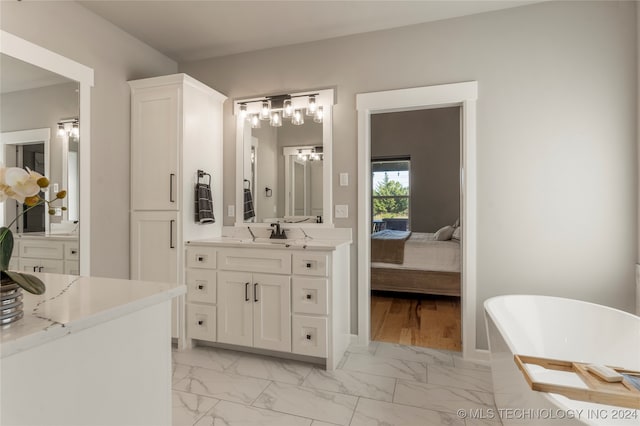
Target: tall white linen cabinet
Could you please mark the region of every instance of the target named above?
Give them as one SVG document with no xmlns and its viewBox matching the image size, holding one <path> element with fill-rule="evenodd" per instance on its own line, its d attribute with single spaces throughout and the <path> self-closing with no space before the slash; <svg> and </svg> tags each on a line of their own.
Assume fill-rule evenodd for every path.
<svg viewBox="0 0 640 426">
<path fill-rule="evenodd" d="M 226 97 L 213 89 L 185 74 L 175 74 L 166 76 L 130 81 L 131 95 L 131 218 L 130 237 L 131 263 L 130 271 L 131 279 L 137 280 L 184 283 L 184 241 L 220 236 L 222 227 L 222 200 L 223 156 L 222 105 Z M 201 224 L 195 221 L 195 186 L 198 181 L 198 169 L 210 175 L 213 200 L 215 223 Z M 173 301 L 171 333 L 181 348 L 185 343 L 184 300 L 181 296 Z M 210 178 L 203 176 L 201 181 L 208 182 Z"/>
</svg>

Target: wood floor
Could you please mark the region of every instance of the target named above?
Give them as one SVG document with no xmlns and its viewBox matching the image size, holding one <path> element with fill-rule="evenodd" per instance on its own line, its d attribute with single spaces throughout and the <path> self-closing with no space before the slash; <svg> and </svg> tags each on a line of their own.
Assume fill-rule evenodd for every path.
<svg viewBox="0 0 640 426">
<path fill-rule="evenodd" d="M 373 291 L 371 295 L 371 332 L 372 340 L 449 350 L 461 351 L 461 317 L 460 298 L 458 297 L 380 292 Z"/>
</svg>

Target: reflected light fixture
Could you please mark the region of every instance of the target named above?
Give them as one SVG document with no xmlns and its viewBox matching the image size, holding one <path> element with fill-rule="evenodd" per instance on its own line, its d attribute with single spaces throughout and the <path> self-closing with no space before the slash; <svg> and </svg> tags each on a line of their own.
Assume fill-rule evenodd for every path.
<svg viewBox="0 0 640 426">
<path fill-rule="evenodd" d="M 306 111 L 306 115 L 309 116 L 313 117 L 315 115 L 317 108 L 316 100 L 315 95 L 309 95 L 308 101 L 308 105 Z"/>
<path fill-rule="evenodd" d="M 260 127 L 258 120 L 269 121 L 270 125 L 274 127 L 282 127 L 284 119 L 290 119 L 293 125 L 303 125 L 305 114 L 311 120 L 317 123 L 323 123 L 324 114 L 323 106 L 318 104 L 318 99 L 319 93 L 307 93 L 303 94 L 283 94 L 266 96 L 260 99 L 237 101 L 237 113 L 241 118 L 250 121 L 252 129 Z"/>
<path fill-rule="evenodd" d="M 247 114 L 247 105 L 245 104 L 240 104 L 240 115 L 242 119 L 246 118 Z"/>
<path fill-rule="evenodd" d="M 58 128 L 57 135 L 60 137 L 66 136 L 75 138 L 79 138 L 79 122 L 78 118 L 70 118 L 66 119 L 63 119 L 56 123 Z"/>
</svg>

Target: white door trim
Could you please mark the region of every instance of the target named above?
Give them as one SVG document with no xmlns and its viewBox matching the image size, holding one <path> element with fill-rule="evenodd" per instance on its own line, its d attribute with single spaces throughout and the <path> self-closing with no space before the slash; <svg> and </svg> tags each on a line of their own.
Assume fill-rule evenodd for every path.
<svg viewBox="0 0 640 426">
<path fill-rule="evenodd" d="M 464 359 L 488 360 L 488 352 L 476 349 L 476 250 L 477 227 L 476 170 L 476 103 L 478 91 L 477 81 L 466 82 L 414 88 L 357 94 L 356 99 L 358 115 L 358 287 L 358 340 L 360 344 L 367 345 L 370 339 L 370 222 L 371 212 L 370 202 L 371 186 L 370 177 L 371 141 L 370 126 L 372 114 L 454 106 L 461 106 L 461 203 L 463 232 L 462 241 L 462 339 Z"/>
</svg>

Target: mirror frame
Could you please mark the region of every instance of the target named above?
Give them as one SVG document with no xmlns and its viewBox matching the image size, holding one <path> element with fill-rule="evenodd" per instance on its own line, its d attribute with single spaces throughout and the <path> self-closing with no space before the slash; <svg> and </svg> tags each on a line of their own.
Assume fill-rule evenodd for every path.
<svg viewBox="0 0 640 426">
<path fill-rule="evenodd" d="M 91 196 L 90 151 L 90 93 L 94 83 L 94 73 L 93 69 L 70 59 L 5 31 L 0 29 L 0 52 L 7 55 L 78 82 L 80 86 L 79 103 L 80 131 L 80 139 L 82 143 L 80 154 L 80 234 L 79 242 L 80 250 L 80 275 L 90 276 L 91 255 L 90 250 L 90 217 Z"/>
<path fill-rule="evenodd" d="M 332 114 L 335 101 L 335 89 L 322 89 L 288 93 L 289 95 L 294 96 L 292 100 L 294 107 L 303 108 L 307 105 L 304 95 L 316 94 L 316 104 L 323 107 L 323 152 L 324 156 L 323 165 L 323 223 L 297 223 L 296 226 L 309 227 L 334 227 L 332 207 L 333 203 L 332 168 L 332 143 L 333 137 Z M 256 101 L 264 99 L 264 95 L 259 97 L 245 98 L 235 100 L 233 106 L 233 114 L 236 118 L 236 179 L 235 192 L 236 196 L 235 211 L 235 227 L 242 227 L 249 225 L 242 220 L 244 207 L 243 202 L 244 154 L 244 137 L 245 119 L 241 116 L 239 107 L 241 103 L 256 102 L 247 106 L 247 113 L 251 114 L 260 112 L 260 105 Z M 252 222 L 249 226 L 262 227 L 268 227 L 270 223 Z"/>
</svg>

